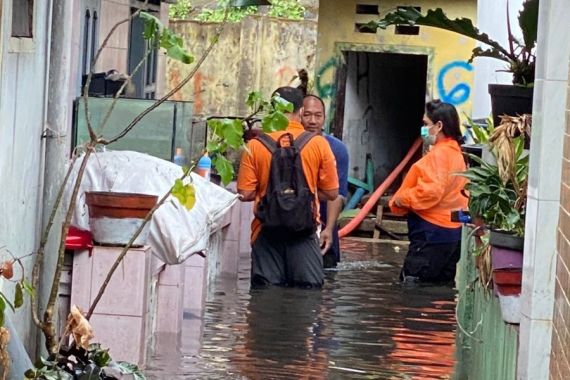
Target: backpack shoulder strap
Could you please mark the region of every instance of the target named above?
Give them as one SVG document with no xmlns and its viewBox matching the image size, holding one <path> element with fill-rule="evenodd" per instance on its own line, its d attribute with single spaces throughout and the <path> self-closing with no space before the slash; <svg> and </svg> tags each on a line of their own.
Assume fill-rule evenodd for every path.
<svg viewBox="0 0 570 380">
<path fill-rule="evenodd" d="M 264 133 L 263 133 L 258 136 L 255 138 L 259 141 L 269 150 L 272 155 L 276 150 L 277 148 L 277 142 L 274 140 L 268 135 Z"/>
<path fill-rule="evenodd" d="M 311 139 L 317 135 L 316 133 L 312 132 L 305 131 L 295 139 L 294 143 L 299 152 L 300 152 Z"/>
</svg>

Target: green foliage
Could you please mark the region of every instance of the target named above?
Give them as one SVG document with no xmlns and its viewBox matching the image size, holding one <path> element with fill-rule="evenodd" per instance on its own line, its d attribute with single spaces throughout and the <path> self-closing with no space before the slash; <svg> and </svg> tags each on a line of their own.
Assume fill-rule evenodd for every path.
<svg viewBox="0 0 570 380">
<path fill-rule="evenodd" d="M 257 12 L 257 7 L 253 6 L 235 8 L 231 6 L 231 0 L 218 0 L 216 8 L 205 8 L 196 16 L 196 20 L 206 22 L 221 22 L 225 19 L 227 22 L 234 23 L 242 21 L 244 18 Z"/>
<path fill-rule="evenodd" d="M 183 39 L 171 30 L 164 27 L 161 21 L 156 17 L 146 12 L 141 12 L 140 16 L 144 21 L 144 26 L 143 37 L 147 40 L 154 46 L 165 49 L 167 56 L 175 60 L 188 64 L 193 62 L 194 58 L 184 47 Z"/>
<path fill-rule="evenodd" d="M 190 210 L 194 207 L 196 200 L 196 193 L 194 185 L 191 183 L 184 183 L 184 181 L 180 179 L 176 179 L 175 183 L 171 191 L 172 196 L 178 199 L 181 204 L 187 209 Z"/>
<path fill-rule="evenodd" d="M 483 127 L 477 124 L 475 124 L 473 120 L 469 116 L 465 115 L 465 116 L 470 127 L 474 142 L 480 144 L 487 144 L 489 141 L 489 137 L 493 134 L 494 128 L 493 119 L 490 117 L 486 119 L 487 126 Z"/>
<path fill-rule="evenodd" d="M 169 5 L 169 18 L 175 20 L 184 20 L 189 18 L 193 10 L 193 8 L 190 0 L 179 0 L 174 4 Z"/>
<path fill-rule="evenodd" d="M 75 347 L 68 348 L 63 346 L 56 359 L 55 354 L 46 359 L 42 358 L 35 364 L 34 368 L 28 370 L 25 374 L 25 379 L 58 380 L 71 380 L 75 379 L 90 380 L 101 380 L 119 378 L 125 375 L 131 375 L 126 377 L 138 380 L 144 380 L 145 377 L 137 366 L 133 364 L 124 362 L 114 362 L 108 353 L 108 349 L 104 349 L 98 344 L 91 344 L 88 350 Z"/>
<path fill-rule="evenodd" d="M 242 21 L 245 17 L 254 14 L 258 11 L 258 6 L 236 7 L 231 7 L 231 0 L 218 0 L 215 8 L 205 8 L 196 16 L 195 20 L 206 22 L 221 22 L 225 19 L 229 22 L 235 23 Z M 305 8 L 300 4 L 298 0 L 272 0 L 267 15 L 271 17 L 285 18 L 291 20 L 301 20 L 304 18 Z M 173 6 L 171 6 L 171 18 L 180 19 L 189 19 L 192 7 L 188 0 L 185 5 L 179 4 L 175 5 L 176 11 L 172 10 Z"/>
<path fill-rule="evenodd" d="M 247 126 L 259 113 L 263 113 L 262 124 L 262 130 L 267 133 L 285 129 L 288 124 L 288 120 L 284 113 L 293 111 L 293 105 L 279 96 L 275 96 L 269 101 L 264 99 L 261 93 L 255 91 L 249 93 L 246 99 L 247 106 L 252 110 L 252 114 L 246 118 L 227 118 L 219 119 L 213 118 L 208 121 L 208 127 L 212 134 L 212 138 L 207 142 L 206 150 L 212 158 L 212 162 L 217 172 L 221 177 L 224 184 L 228 183 L 234 178 L 235 172 L 231 161 L 226 158 L 226 153 L 231 150 L 236 151 L 241 149 L 245 149 L 244 138 L 244 130 Z"/>
<path fill-rule="evenodd" d="M 276 17 L 288 19 L 293 20 L 301 20 L 304 18 L 305 8 L 299 4 L 298 0 L 273 0 L 270 8 L 268 14 L 271 17 Z"/>
<path fill-rule="evenodd" d="M 402 7 L 389 13 L 382 20 L 369 22 L 364 28 L 376 30 L 378 28 L 384 29 L 391 25 L 419 25 L 433 27 L 457 33 L 481 42 L 490 47 L 486 49 L 477 46 L 472 52 L 470 62 L 477 57 L 491 57 L 508 63 L 508 71 L 513 73 L 513 84 L 529 85 L 534 82 L 535 66 L 535 58 L 534 49 L 536 45 L 538 17 L 538 10 L 539 0 L 526 0 L 519 15 L 519 25 L 522 31 L 524 42 L 518 41 L 512 34 L 508 24 L 507 29 L 509 40 L 509 47 L 505 48 L 475 27 L 470 19 L 465 18 L 449 19 L 441 8 L 429 9 L 424 16 L 414 6 Z"/>
<path fill-rule="evenodd" d="M 481 166 L 469 168 L 466 172 L 459 174 L 469 180 L 466 188 L 469 192 L 469 210 L 474 217 L 479 218 L 491 229 L 513 232 L 519 236 L 524 235 L 526 197 L 526 193 L 522 194 L 518 191 L 520 184 L 526 184 L 528 179 L 529 157 L 523 150 L 524 142 L 522 136 L 513 140 L 515 147 L 515 182 L 511 180 L 504 182 L 499 174 L 499 169 L 497 165 L 492 165 L 483 161 L 475 155 L 468 156 Z"/>
</svg>

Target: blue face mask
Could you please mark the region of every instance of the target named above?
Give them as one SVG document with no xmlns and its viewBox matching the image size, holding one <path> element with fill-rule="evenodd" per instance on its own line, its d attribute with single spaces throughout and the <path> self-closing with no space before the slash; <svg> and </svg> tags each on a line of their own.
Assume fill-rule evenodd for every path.
<svg viewBox="0 0 570 380">
<path fill-rule="evenodd" d="M 434 145 L 436 141 L 436 135 L 432 135 L 429 133 L 430 127 L 423 125 L 425 126 L 421 126 L 420 135 L 426 144 L 430 145 Z"/>
</svg>

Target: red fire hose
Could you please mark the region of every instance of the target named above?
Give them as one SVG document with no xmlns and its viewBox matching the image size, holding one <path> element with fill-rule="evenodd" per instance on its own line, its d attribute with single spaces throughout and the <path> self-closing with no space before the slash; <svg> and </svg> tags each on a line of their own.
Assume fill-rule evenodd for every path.
<svg viewBox="0 0 570 380">
<path fill-rule="evenodd" d="M 398 165 L 375 191 L 357 215 L 345 226 L 339 231 L 339 237 L 344 237 L 354 230 L 359 225 L 372 209 L 382 195 L 402 171 L 414 155 L 422 146 L 422 139 L 418 138 L 414 143 L 404 158 Z"/>
</svg>

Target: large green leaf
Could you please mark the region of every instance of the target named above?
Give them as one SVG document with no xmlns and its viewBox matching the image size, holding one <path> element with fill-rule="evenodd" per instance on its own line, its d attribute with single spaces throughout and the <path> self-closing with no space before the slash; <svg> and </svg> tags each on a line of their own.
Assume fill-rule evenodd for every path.
<svg viewBox="0 0 570 380">
<path fill-rule="evenodd" d="M 21 283 L 18 282 L 16 285 L 15 290 L 14 302 L 14 306 L 16 309 L 22 306 L 24 302 L 23 295 L 23 291 Z"/>
<path fill-rule="evenodd" d="M 288 118 L 281 112 L 277 111 L 274 111 L 265 116 L 262 121 L 262 130 L 267 133 L 282 130 L 286 128 L 289 122 Z"/>
<path fill-rule="evenodd" d="M 221 177 L 223 183 L 226 185 L 230 183 L 234 176 L 234 171 L 232 163 L 222 155 L 218 155 L 213 159 L 213 163 L 216 170 Z"/>
<path fill-rule="evenodd" d="M 519 25 L 522 31 L 525 49 L 530 52 L 534 48 L 536 44 L 537 38 L 538 20 L 539 4 L 539 0 L 528 0 L 523 3 L 523 8 L 519 14 Z"/>
<path fill-rule="evenodd" d="M 243 142 L 243 135 L 244 131 L 241 119 L 223 119 L 222 122 L 222 136 L 227 144 L 234 149 L 238 149 L 242 146 Z"/>
<path fill-rule="evenodd" d="M 414 7 L 408 6 L 406 7 L 400 7 L 396 10 L 389 13 L 382 19 L 378 21 L 373 21 L 367 24 L 367 28 L 380 28 L 384 29 L 391 25 L 409 25 L 413 26 L 418 25 L 433 27 L 446 30 L 460 34 L 467 37 L 472 38 L 493 48 L 494 53 L 494 57 L 509 62 L 516 59 L 514 52 L 510 52 L 486 34 L 481 32 L 475 27 L 470 19 L 465 18 L 449 19 L 441 8 L 433 9 L 428 10 L 425 16 Z M 488 55 L 492 53 L 485 53 Z"/>
</svg>

